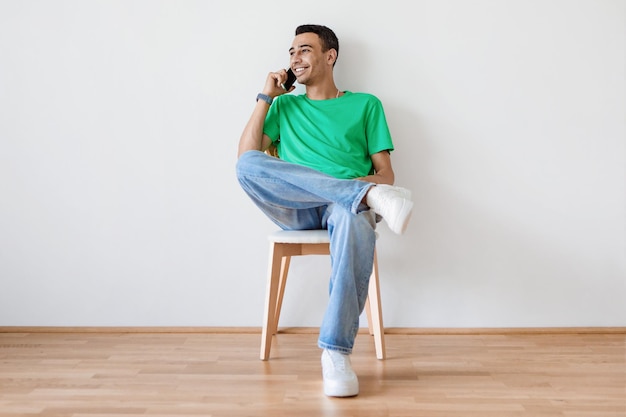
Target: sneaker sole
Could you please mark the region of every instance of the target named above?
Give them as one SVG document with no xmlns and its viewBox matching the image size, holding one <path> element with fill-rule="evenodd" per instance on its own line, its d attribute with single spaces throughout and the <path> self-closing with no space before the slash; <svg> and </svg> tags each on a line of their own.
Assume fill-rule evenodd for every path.
<svg viewBox="0 0 626 417">
<path fill-rule="evenodd" d="M 406 230 L 408 226 L 412 214 L 413 202 L 405 199 L 402 207 L 401 207 L 399 215 L 396 217 L 396 221 L 392 224 L 388 224 L 391 230 L 398 234 L 403 234 Z"/>
<path fill-rule="evenodd" d="M 324 395 L 331 397 L 352 397 L 358 395 L 359 391 L 358 381 L 353 384 L 337 384 L 327 383 L 325 380 L 324 385 Z"/>
</svg>

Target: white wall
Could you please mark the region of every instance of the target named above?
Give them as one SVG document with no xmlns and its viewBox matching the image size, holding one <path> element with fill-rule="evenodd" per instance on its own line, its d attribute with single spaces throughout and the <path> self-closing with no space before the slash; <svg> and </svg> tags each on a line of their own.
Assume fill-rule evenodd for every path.
<svg viewBox="0 0 626 417">
<path fill-rule="evenodd" d="M 326 23 L 339 34 L 341 49 L 335 75 L 340 89 L 374 92 L 383 101 L 397 149 L 393 156 L 398 183 L 413 190 L 417 206 L 408 233 L 399 237 L 380 225 L 379 251 L 385 325 L 391 327 L 626 326 L 626 148 L 625 97 L 626 3 L 618 0 L 322 1 L 286 7 L 293 2 L 224 1 L 4 1 L 0 3 L 0 326 L 260 326 L 264 295 L 267 249 L 266 234 L 275 228 L 243 194 L 234 176 L 237 140 L 268 72 L 286 65 L 294 28 L 301 23 Z M 326 303 L 327 257 L 295 260 L 282 321 L 283 326 L 318 326 Z"/>
</svg>

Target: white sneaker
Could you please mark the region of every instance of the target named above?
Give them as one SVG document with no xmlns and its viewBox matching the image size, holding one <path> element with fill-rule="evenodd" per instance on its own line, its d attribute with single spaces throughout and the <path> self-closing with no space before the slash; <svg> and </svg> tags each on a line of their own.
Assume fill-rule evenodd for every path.
<svg viewBox="0 0 626 417">
<path fill-rule="evenodd" d="M 411 200 L 411 192 L 405 188 L 383 184 L 379 184 L 370 188 L 366 198 L 367 205 L 376 213 L 383 217 L 391 230 L 397 234 L 401 234 L 405 232 L 409 222 L 412 213 L 413 203 Z"/>
<path fill-rule="evenodd" d="M 324 392 L 325 395 L 333 397 L 342 397 L 357 396 L 359 389 L 358 378 L 352 369 L 349 355 L 346 355 L 336 351 L 324 349 L 321 358 L 323 376 Z"/>
</svg>

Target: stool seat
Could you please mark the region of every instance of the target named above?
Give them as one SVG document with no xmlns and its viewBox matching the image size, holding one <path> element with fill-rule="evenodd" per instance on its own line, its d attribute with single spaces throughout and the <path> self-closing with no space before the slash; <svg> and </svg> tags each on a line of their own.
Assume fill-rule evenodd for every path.
<svg viewBox="0 0 626 417">
<path fill-rule="evenodd" d="M 328 230 L 320 229 L 318 230 L 279 230 L 272 233 L 268 236 L 268 241 L 276 243 L 298 243 L 315 244 L 328 243 L 330 242 Z"/>
<path fill-rule="evenodd" d="M 279 230 L 268 235 L 268 241 L 275 243 L 288 243 L 311 244 L 316 244 L 329 243 L 330 239 L 328 234 L 328 230 L 322 229 L 316 229 L 314 230 Z M 378 234 L 376 231 L 376 238 L 378 238 Z"/>
</svg>

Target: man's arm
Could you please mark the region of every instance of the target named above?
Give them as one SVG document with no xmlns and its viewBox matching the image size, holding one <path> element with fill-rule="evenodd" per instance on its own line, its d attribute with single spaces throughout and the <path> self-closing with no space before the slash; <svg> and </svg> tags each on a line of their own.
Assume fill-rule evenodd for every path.
<svg viewBox="0 0 626 417">
<path fill-rule="evenodd" d="M 369 182 L 380 184 L 386 184 L 393 185 L 395 179 L 395 175 L 393 170 L 389 151 L 385 150 L 372 155 L 371 157 L 375 173 L 371 175 L 359 178 L 358 179 Z"/>
<path fill-rule="evenodd" d="M 256 150 L 263 151 L 270 145 L 271 140 L 268 136 L 263 134 L 263 129 L 266 115 L 271 105 L 263 100 L 258 100 L 255 106 L 252 114 L 241 135 L 238 150 L 238 157 L 248 150 Z M 280 86 L 287 78 L 286 70 L 281 70 L 268 74 L 263 92 L 266 95 L 272 98 L 272 99 L 287 92 Z M 290 91 L 296 88 L 292 85 Z"/>
<path fill-rule="evenodd" d="M 251 150 L 265 150 L 269 145 L 271 141 L 269 137 L 263 133 L 264 121 L 270 105 L 262 100 L 258 100 L 255 106 L 252 114 L 244 129 L 239 142 L 238 153 L 238 157 L 242 155 L 245 152 Z"/>
</svg>

